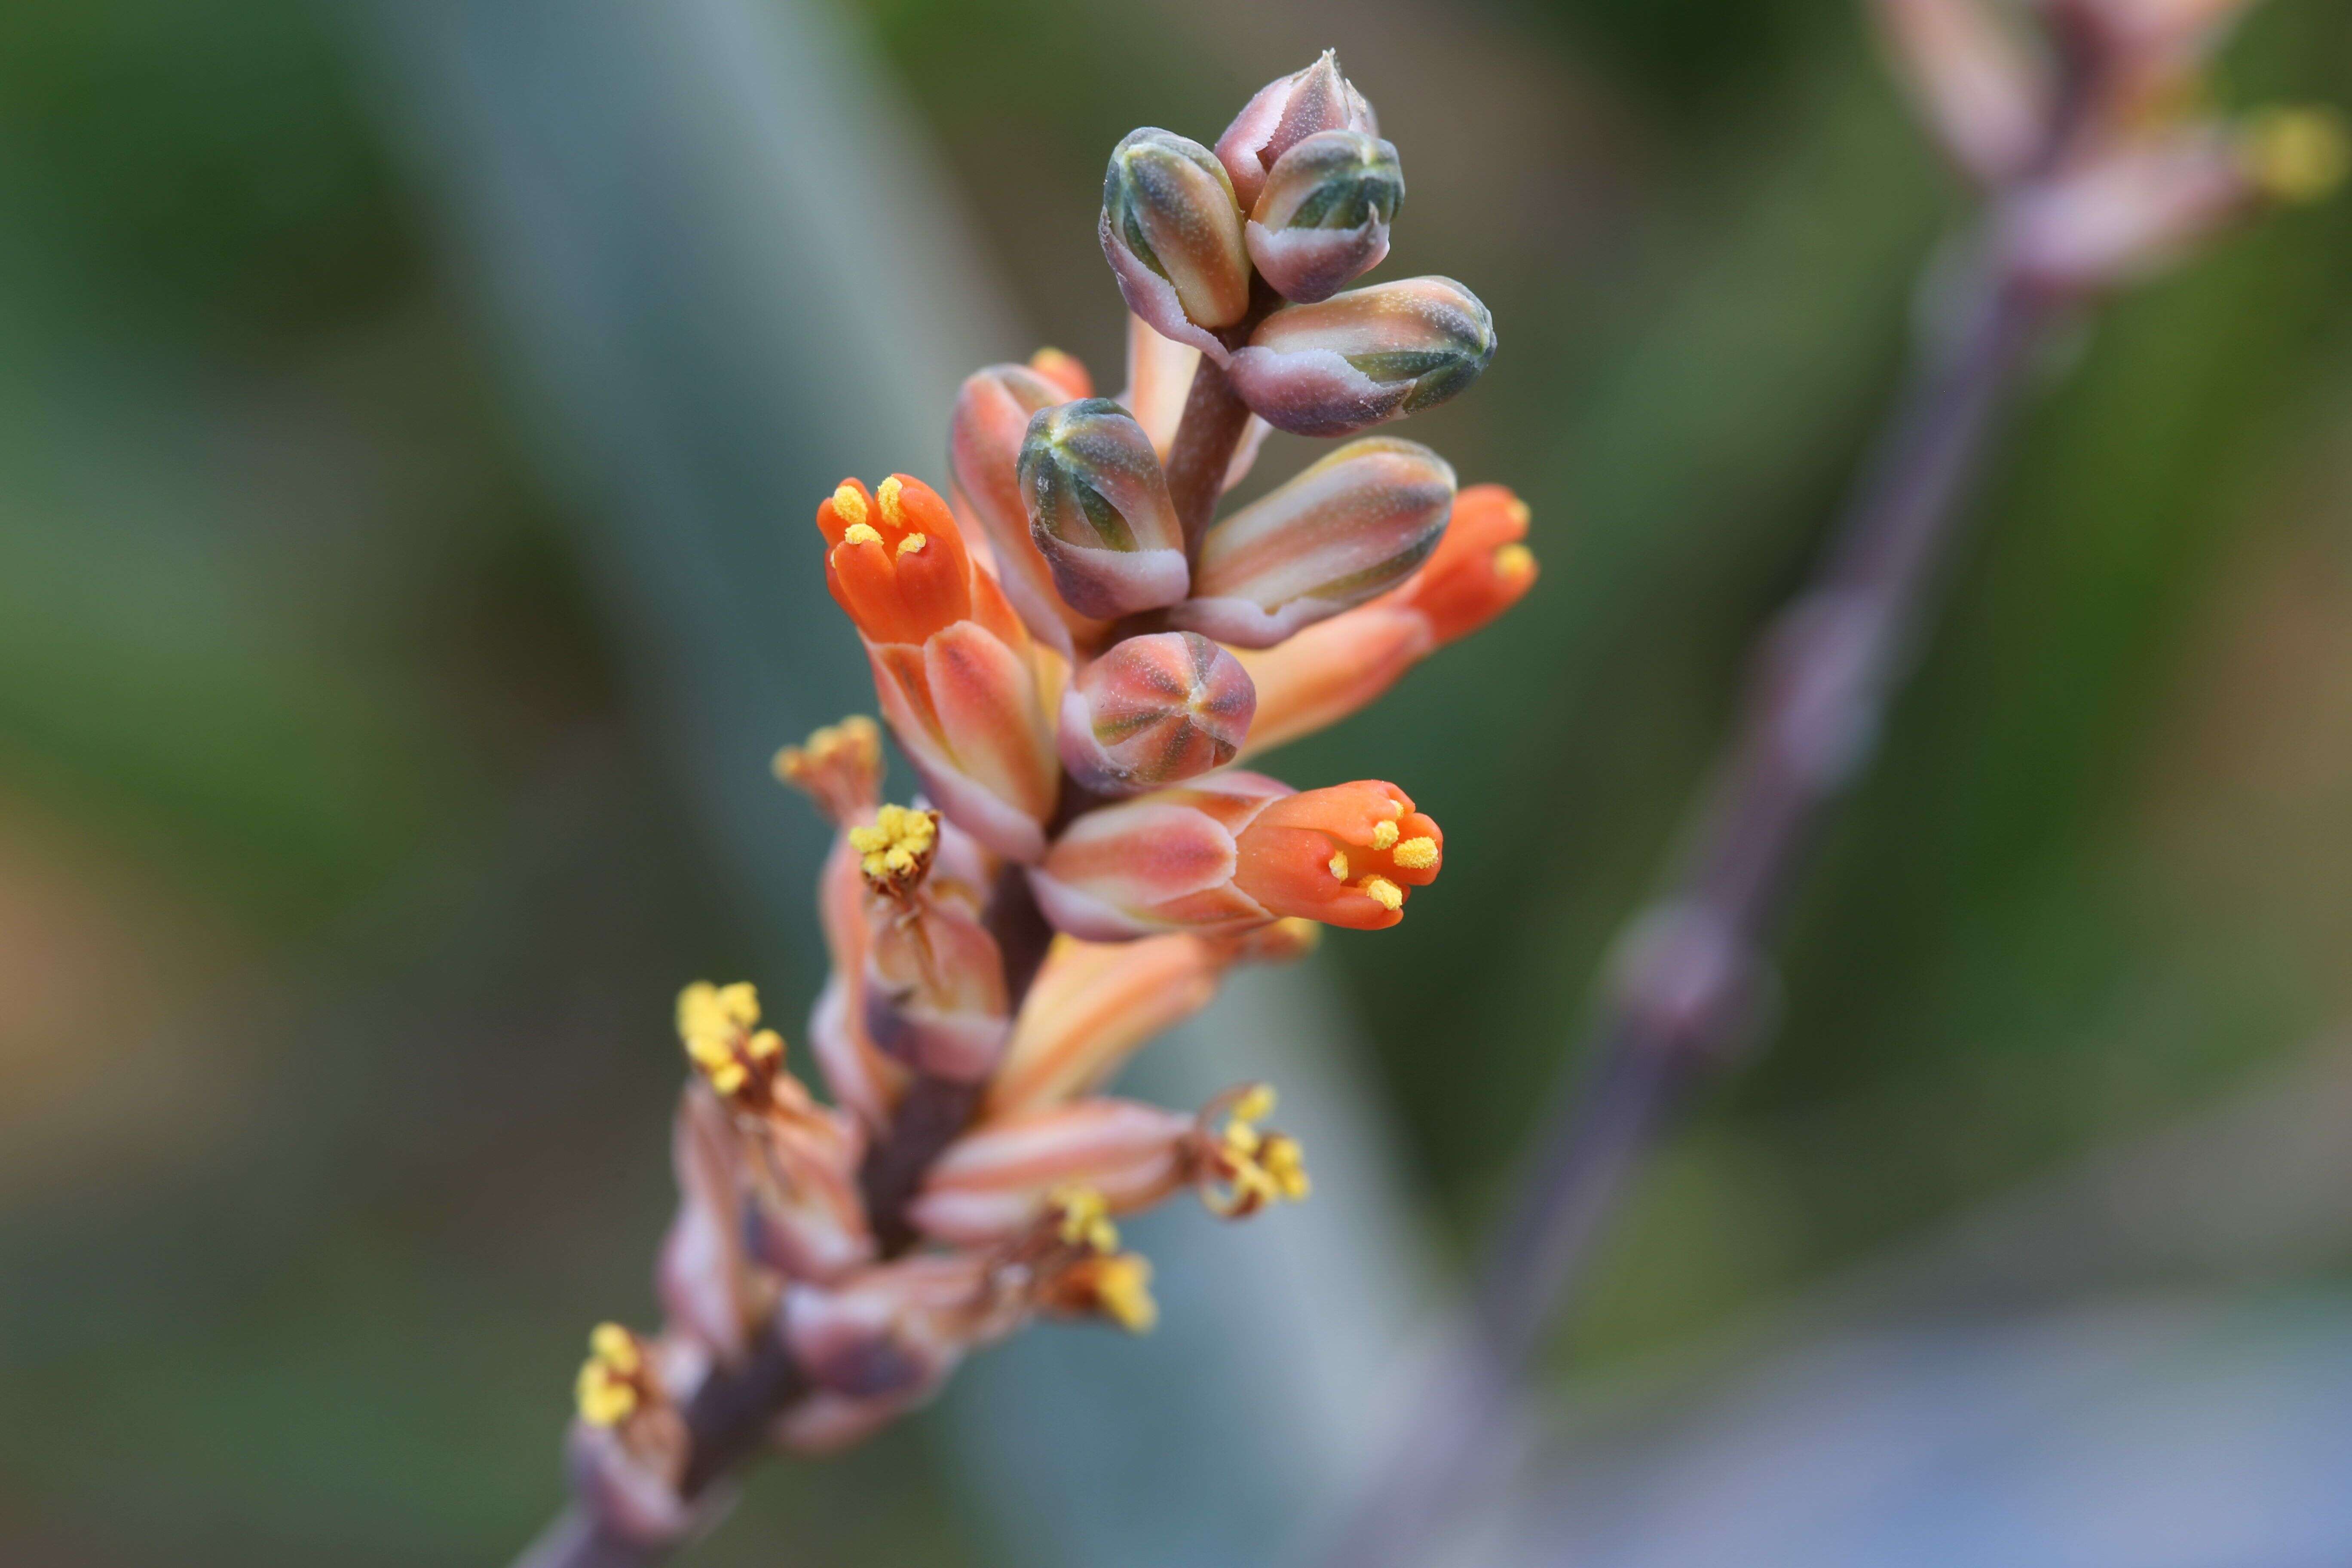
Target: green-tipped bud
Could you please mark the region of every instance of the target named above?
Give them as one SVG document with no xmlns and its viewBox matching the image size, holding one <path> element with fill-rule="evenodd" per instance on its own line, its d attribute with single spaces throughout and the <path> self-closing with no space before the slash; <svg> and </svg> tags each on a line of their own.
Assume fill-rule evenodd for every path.
<svg viewBox="0 0 2352 1568">
<path fill-rule="evenodd" d="M 1492 320 L 1485 306 L 1457 281 L 1428 276 L 1349 291 L 1319 303 L 1288 306 L 1271 314 L 1230 361 L 1233 385 L 1253 410 L 1277 429 L 1315 437 L 1340 437 L 1444 401 L 1466 388 L 1487 366 L 1497 344 Z"/>
<path fill-rule="evenodd" d="M 1285 153 L 1272 169 L 1252 211 L 1244 234 L 1249 254 L 1268 283 L 1286 299 L 1300 302 L 1321 302 L 1381 261 L 1388 253 L 1391 226 L 1403 197 L 1404 186 L 1394 146 L 1361 132 L 1334 129 L 1306 138 Z"/>
<path fill-rule="evenodd" d="M 1398 584 L 1427 557 L 1442 538 L 1456 489 L 1454 469 L 1429 448 L 1409 440 L 1375 437 L 1349 443 L 1256 502 L 1218 523 L 1204 534 L 1193 582 L 1193 596 L 1169 612 L 1172 623 L 1242 647 L 1265 647 Z"/>
<path fill-rule="evenodd" d="M 1298 142 L 1319 132 L 1341 128 L 1377 136 L 1380 128 L 1371 106 L 1339 70 L 1334 52 L 1327 49 L 1311 66 L 1272 81 L 1254 96 L 1220 138 L 1214 149 L 1244 205 L 1255 205 L 1273 166 Z"/>
<path fill-rule="evenodd" d="M 1060 598 L 1082 615 L 1104 618 L 1166 605 L 1184 597 L 1189 581 L 1182 535 L 1158 458 L 1145 431 L 1123 407 L 1109 399 L 1088 398 L 1041 410 L 1031 420 L 1018 457 L 1017 475 L 1033 540 L 1050 570 Z"/>
<path fill-rule="evenodd" d="M 1227 173 L 1208 148 L 1163 130 L 1144 127 L 1129 133 L 1115 147 L 1107 171 L 1099 230 L 1101 243 L 1129 309 L 1166 337 L 1199 347 L 1223 363 L 1225 352 L 1214 331 L 1240 321 L 1248 307 L 1251 271 L 1244 240 L 1241 213 Z"/>
</svg>

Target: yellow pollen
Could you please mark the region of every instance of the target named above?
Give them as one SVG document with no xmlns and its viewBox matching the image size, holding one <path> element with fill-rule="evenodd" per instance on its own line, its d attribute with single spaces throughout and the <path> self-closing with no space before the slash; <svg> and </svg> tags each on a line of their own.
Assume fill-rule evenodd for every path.
<svg viewBox="0 0 2352 1568">
<path fill-rule="evenodd" d="M 1393 911 L 1400 910 L 1404 902 L 1404 895 L 1398 886 L 1385 878 L 1375 875 L 1367 877 L 1358 885 L 1360 889 L 1387 910 Z"/>
<path fill-rule="evenodd" d="M 919 552 L 928 543 L 927 536 L 918 531 L 903 537 L 898 548 L 898 554 L 902 557 L 906 555 Z"/>
<path fill-rule="evenodd" d="M 1517 581 L 1534 573 L 1536 563 L 1533 552 L 1524 544 L 1511 543 L 1496 550 L 1491 558 L 1493 569 L 1496 575 L 1507 581 Z"/>
<path fill-rule="evenodd" d="M 1048 1197 L 1049 1206 L 1059 1214 L 1057 1234 L 1066 1246 L 1083 1247 L 1095 1253 L 1107 1256 L 1118 1250 L 1118 1232 L 1109 1217 L 1108 1204 L 1098 1190 L 1085 1184 L 1074 1184 L 1055 1189 Z"/>
<path fill-rule="evenodd" d="M 1277 1103 L 1276 1092 L 1271 1085 L 1256 1084 L 1248 1089 L 1233 1105 L 1230 1114 L 1236 1120 L 1246 1122 L 1261 1121 L 1274 1113 Z"/>
<path fill-rule="evenodd" d="M 1438 848 L 1433 837 L 1423 836 L 1403 841 L 1396 846 L 1391 858 L 1397 866 L 1408 869 L 1425 869 L 1437 863 Z"/>
<path fill-rule="evenodd" d="M 1327 864 L 1328 868 L 1336 879 L 1344 882 L 1349 876 L 1349 867 L 1344 851 L 1336 851 Z"/>
<path fill-rule="evenodd" d="M 598 1326 L 590 1336 L 591 1353 L 580 1371 L 574 1391 L 580 1416 L 591 1425 L 610 1427 L 637 1410 L 642 1399 L 635 1380 L 644 1370 L 644 1358 L 636 1339 L 619 1325 L 608 1322 Z"/>
<path fill-rule="evenodd" d="M 1531 510 L 1525 501 L 1514 497 L 1507 507 L 1507 514 L 1518 527 L 1525 528 L 1531 521 Z"/>
<path fill-rule="evenodd" d="M 2252 116 L 2244 131 L 2240 151 L 2250 177 L 2275 200 L 2307 203 L 2328 194 L 2341 183 L 2352 163 L 2352 151 L 2343 121 L 2331 110 L 2310 108 L 2275 108 Z"/>
<path fill-rule="evenodd" d="M 868 523 L 859 521 L 849 525 L 844 531 L 844 542 L 849 544 L 879 544 L 883 542 L 881 534 Z"/>
<path fill-rule="evenodd" d="M 1311 1184 L 1305 1167 L 1302 1150 L 1296 1141 L 1286 1136 L 1278 1134 L 1266 1137 L 1258 1156 L 1259 1163 L 1284 1198 L 1293 1202 L 1303 1202 L 1311 1194 Z"/>
<path fill-rule="evenodd" d="M 861 855 L 861 872 L 871 880 L 883 881 L 901 879 L 917 871 L 936 845 L 938 830 L 935 817 L 929 812 L 887 804 L 877 808 L 873 824 L 848 830 L 848 843 Z"/>
<path fill-rule="evenodd" d="M 904 528 L 905 522 L 903 503 L 901 499 L 902 482 L 896 475 L 885 479 L 877 489 L 877 500 L 885 520 L 895 528 Z"/>
<path fill-rule="evenodd" d="M 855 484 L 845 480 L 835 490 L 832 499 L 837 514 L 846 528 L 854 529 L 866 523 L 867 510 L 866 500 Z"/>
<path fill-rule="evenodd" d="M 1385 821 L 1375 825 L 1370 844 L 1375 850 L 1387 850 L 1397 842 L 1400 831 L 1394 821 Z"/>
<path fill-rule="evenodd" d="M 1156 1325 L 1160 1312 L 1149 1289 L 1152 1271 L 1149 1259 L 1139 1254 L 1129 1253 L 1104 1259 L 1097 1267 L 1094 1285 L 1096 1297 L 1103 1311 L 1127 1331 L 1136 1334 L 1149 1333 Z"/>
</svg>

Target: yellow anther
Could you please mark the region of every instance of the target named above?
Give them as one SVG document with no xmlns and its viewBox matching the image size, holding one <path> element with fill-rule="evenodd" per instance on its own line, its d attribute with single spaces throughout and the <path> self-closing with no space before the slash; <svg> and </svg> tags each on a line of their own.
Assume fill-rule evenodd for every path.
<svg viewBox="0 0 2352 1568">
<path fill-rule="evenodd" d="M 691 1052 L 698 1045 L 715 1044 L 723 1049 L 730 1049 L 737 1036 L 757 1026 L 761 1015 L 755 987 L 749 983 L 735 983 L 720 988 L 707 982 L 696 982 L 680 992 L 677 1005 L 677 1029 Z"/>
<path fill-rule="evenodd" d="M 1509 581 L 1516 581 L 1534 573 L 1536 559 L 1531 550 L 1524 544 L 1515 542 L 1496 549 L 1491 559 L 1493 570 L 1500 577 Z"/>
<path fill-rule="evenodd" d="M 1385 821 L 1375 825 L 1370 844 L 1375 850 L 1387 850 L 1397 842 L 1400 830 L 1394 821 Z"/>
<path fill-rule="evenodd" d="M 1250 1122 L 1261 1121 L 1274 1113 L 1277 1103 L 1276 1092 L 1271 1085 L 1258 1084 L 1249 1088 L 1233 1104 L 1230 1115 L 1237 1121 Z"/>
<path fill-rule="evenodd" d="M 877 489 L 877 500 L 884 518 L 893 528 L 905 528 L 904 510 L 901 497 L 902 482 L 894 475 L 884 479 Z"/>
<path fill-rule="evenodd" d="M 869 524 L 862 521 L 848 525 L 844 533 L 844 542 L 850 544 L 881 544 L 883 541 L 880 533 Z"/>
<path fill-rule="evenodd" d="M 1109 1217 L 1108 1205 L 1098 1190 L 1082 1184 L 1060 1187 L 1047 1196 L 1049 1207 L 1058 1215 L 1057 1233 L 1063 1243 L 1107 1256 L 1117 1251 L 1119 1234 Z"/>
<path fill-rule="evenodd" d="M 921 552 L 928 542 L 927 536 L 919 532 L 913 532 L 903 537 L 898 548 L 898 554 L 902 557 Z"/>
<path fill-rule="evenodd" d="M 1401 910 L 1404 901 L 1404 894 L 1396 884 L 1382 877 L 1375 875 L 1367 877 L 1358 885 L 1360 889 L 1383 908 L 1391 911 Z"/>
<path fill-rule="evenodd" d="M 1528 506 L 1523 500 L 1514 497 L 1507 504 L 1507 514 L 1518 527 L 1525 528 L 1531 521 L 1531 511 Z"/>
<path fill-rule="evenodd" d="M 760 1030 L 751 1036 L 747 1046 L 748 1055 L 755 1061 L 767 1062 L 780 1059 L 783 1050 L 783 1043 L 780 1035 L 775 1030 Z"/>
<path fill-rule="evenodd" d="M 636 1338 L 621 1326 L 610 1322 L 599 1325 L 590 1335 L 591 1352 L 579 1374 L 574 1390 L 580 1417 L 593 1426 L 610 1426 L 628 1417 L 644 1401 L 639 1380 L 646 1369 L 644 1357 Z"/>
<path fill-rule="evenodd" d="M 2331 110 L 2313 108 L 2276 108 L 2253 115 L 2245 126 L 2240 150 L 2250 176 L 2271 196 L 2280 201 L 2308 202 L 2326 195 L 2342 182 L 2352 162 L 2352 150 L 2342 120 Z"/>
<path fill-rule="evenodd" d="M 1131 1334 L 1148 1333 L 1156 1326 L 1160 1310 L 1149 1289 L 1152 1272 L 1149 1259 L 1139 1254 L 1128 1253 L 1103 1259 L 1096 1268 L 1094 1289 L 1096 1298 L 1105 1314 Z"/>
<path fill-rule="evenodd" d="M 1349 878 L 1349 866 L 1344 851 L 1335 851 L 1326 866 L 1335 879 L 1343 882 Z"/>
<path fill-rule="evenodd" d="M 832 498 L 836 515 L 849 531 L 865 525 L 867 514 L 866 501 L 855 483 L 844 481 L 834 493 Z"/>
<path fill-rule="evenodd" d="M 938 836 L 937 819 L 933 814 L 887 803 L 877 810 L 873 824 L 850 829 L 847 836 L 851 847 L 859 853 L 861 871 L 871 881 L 897 886 L 920 875 L 936 846 Z"/>
<path fill-rule="evenodd" d="M 1408 869 L 1425 869 L 1436 864 L 1438 858 L 1438 847 L 1433 837 L 1422 836 L 1397 844 L 1391 858 L 1396 866 Z"/>
<path fill-rule="evenodd" d="M 1311 1193 L 1311 1184 L 1305 1167 L 1302 1149 L 1295 1140 L 1284 1135 L 1277 1134 L 1267 1136 L 1258 1156 L 1258 1163 L 1283 1197 L 1293 1202 L 1303 1202 Z"/>
</svg>

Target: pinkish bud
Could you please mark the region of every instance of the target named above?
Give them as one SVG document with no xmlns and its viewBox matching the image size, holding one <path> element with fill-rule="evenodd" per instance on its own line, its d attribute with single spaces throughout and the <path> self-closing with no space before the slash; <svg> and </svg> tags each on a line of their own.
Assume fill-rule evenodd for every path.
<svg viewBox="0 0 2352 1568">
<path fill-rule="evenodd" d="M 1333 129 L 1307 137 L 1276 162 L 1252 209 L 1244 232 L 1249 253 L 1266 282 L 1289 300 L 1320 302 L 1386 258 L 1391 226 L 1405 192 L 1396 151 L 1392 144 L 1360 132 Z"/>
<path fill-rule="evenodd" d="M 1252 98 L 1217 142 L 1215 151 L 1242 204 L 1255 204 L 1275 163 L 1297 143 L 1325 130 L 1348 129 L 1376 136 L 1380 126 L 1370 105 L 1339 71 L 1334 52 L 1328 49 L 1313 65 L 1271 82 Z"/>
<path fill-rule="evenodd" d="M 1206 147 L 1161 129 L 1142 128 L 1129 133 L 1115 148 L 1107 171 L 1099 230 L 1101 243 L 1129 308 L 1166 336 L 1193 345 L 1223 361 L 1225 352 L 1214 331 L 1240 321 L 1248 309 L 1251 269 L 1244 246 L 1241 213 L 1226 172 Z"/>
<path fill-rule="evenodd" d="M 1231 762 L 1247 732 L 1256 700 L 1250 679 L 1232 654 L 1199 634 L 1172 632 L 1127 638 L 1083 668 L 1064 692 L 1058 743 L 1065 765 L 1080 783 L 1099 794 L 1124 795 L 1181 781 Z"/>
<path fill-rule="evenodd" d="M 976 517 L 994 555 L 1005 595 L 1034 637 L 1067 655 L 1075 637 L 1088 641 L 1100 628 L 1068 606 L 1056 593 L 1050 570 L 1033 540 L 1017 471 L 1019 451 L 1034 415 L 1074 399 L 1067 386 L 1026 365 L 1002 364 L 987 367 L 966 379 L 957 396 L 950 425 L 950 460 L 957 489 L 970 512 Z"/>
<path fill-rule="evenodd" d="M 909 1207 L 909 1216 L 926 1235 L 958 1246 L 1005 1241 L 1035 1225 L 1051 1193 L 1075 1184 L 1093 1188 L 1115 1215 L 1146 1207 L 1183 1185 L 1188 1174 L 1184 1156 L 1194 1119 L 1135 1100 L 1088 1099 L 1019 1118 L 990 1122 L 951 1143 L 932 1167 L 924 1188 Z"/>
<path fill-rule="evenodd" d="M 1345 435 L 1444 401 L 1467 388 L 1490 363 L 1497 343 L 1490 313 L 1470 291 L 1450 279 L 1426 276 L 1341 293 L 1319 303 L 1288 306 L 1271 314 L 1232 358 L 1229 372 L 1235 389 L 1253 410 L 1278 429 L 1318 437 Z"/>
<path fill-rule="evenodd" d="M 1224 642 L 1249 648 L 1271 647 L 1301 628 L 1371 597 L 1403 579 L 1431 553 L 1443 535 L 1456 486 L 1452 467 L 1421 444 L 1390 437 L 1371 437 L 1350 443 L 1321 459 L 1273 492 L 1213 526 L 1202 539 L 1193 595 L 1170 610 L 1171 621 Z"/>
<path fill-rule="evenodd" d="M 1188 580 L 1182 534 L 1158 458 L 1145 431 L 1127 411 L 1108 399 L 1086 399 L 1043 410 L 1032 417 L 1018 458 L 1018 478 L 1034 545 L 1050 569 L 1061 599 L 1083 615 L 1103 618 L 1166 605 L 1183 596 Z"/>
<path fill-rule="evenodd" d="M 2105 151 L 2019 193 L 2003 210 L 2000 227 L 2011 267 L 2042 288 L 2068 292 L 2091 291 L 2156 269 L 2254 203 L 2261 193 L 2235 143 L 2211 125 L 2194 125 Z"/>
<path fill-rule="evenodd" d="M 1994 185 L 2023 173 L 2047 134 L 2053 93 L 2047 64 L 2020 37 L 2006 8 L 1982 0 L 1878 0 L 1874 8 L 1890 48 L 1923 115 L 1955 162 L 1979 182 Z"/>
</svg>

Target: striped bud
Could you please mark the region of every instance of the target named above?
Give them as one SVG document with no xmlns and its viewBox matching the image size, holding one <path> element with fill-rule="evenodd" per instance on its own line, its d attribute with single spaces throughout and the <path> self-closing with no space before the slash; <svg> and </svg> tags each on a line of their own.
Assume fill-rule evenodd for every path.
<svg viewBox="0 0 2352 1568">
<path fill-rule="evenodd" d="M 1256 700 L 1250 679 L 1234 655 L 1199 634 L 1172 632 L 1128 638 L 1086 666 L 1065 690 L 1060 713 L 1059 747 L 1064 764 L 1079 782 L 1098 794 L 1125 795 L 1182 781 L 1232 761 L 1248 731 Z"/>
<path fill-rule="evenodd" d="M 1481 484 L 1460 491 L 1440 544 L 1420 569 L 1395 590 L 1310 627 L 1273 648 L 1239 655 L 1256 689 L 1259 703 L 1242 754 L 1264 752 L 1336 722 L 1369 705 L 1429 653 L 1486 625 L 1523 596 L 1538 578 L 1538 562 L 1523 542 L 1530 521 L 1528 508 L 1503 485 Z"/>
<path fill-rule="evenodd" d="M 958 1246 L 1006 1240 L 1034 1225 L 1054 1192 L 1077 1184 L 1094 1190 L 1115 1215 L 1148 1207 L 1184 1185 L 1189 1173 L 1185 1159 L 1195 1119 L 1141 1102 L 1106 1098 L 1081 1100 L 1021 1118 L 988 1123 L 950 1143 L 931 1168 L 922 1192 L 908 1207 L 909 1217 L 926 1235 Z"/>
<path fill-rule="evenodd" d="M 1251 271 L 1244 240 L 1242 214 L 1227 173 L 1209 149 L 1162 129 L 1143 128 L 1129 133 L 1113 151 L 1106 175 L 1098 237 L 1129 308 L 1167 337 L 1192 344 L 1223 362 L 1226 353 L 1214 331 L 1240 321 L 1248 309 Z"/>
<path fill-rule="evenodd" d="M 969 512 L 977 519 L 992 552 L 1006 596 L 1035 637 L 1066 654 L 1076 639 L 1088 642 L 1100 631 L 1098 625 L 1070 608 L 1055 591 L 1052 573 L 1034 542 L 1018 474 L 1018 458 L 1031 419 L 1039 412 L 1074 399 L 1068 384 L 1029 366 L 1008 364 L 988 366 L 967 378 L 959 392 L 951 416 L 949 457 L 956 489 Z"/>
<path fill-rule="evenodd" d="M 1456 486 L 1453 468 L 1424 446 L 1395 438 L 1371 437 L 1350 443 L 1326 457 L 1260 500 L 1217 523 L 1203 536 L 1192 596 L 1169 612 L 1175 624 L 1241 647 L 1264 648 L 1396 584 L 1430 555 L 1443 535 Z"/>
<path fill-rule="evenodd" d="M 1287 151 L 1273 167 L 1245 225 L 1245 241 L 1252 259 L 1270 285 L 1289 300 L 1321 302 L 1386 257 L 1391 226 L 1405 192 L 1396 150 L 1390 142 L 1354 130 L 1332 130 L 1309 136 Z"/>
<path fill-rule="evenodd" d="M 1396 924 L 1410 888 L 1434 879 L 1443 853 L 1440 832 L 1395 786 L 1370 781 L 1301 794 L 1261 774 L 1230 771 L 1082 815 L 1069 826 L 1029 875 L 1041 907 L 1058 930 L 1087 940 L 1110 942 L 1176 929 L 1234 935 L 1291 915 L 1363 930 Z"/>
<path fill-rule="evenodd" d="M 1425 277 L 1386 283 L 1277 310 L 1262 322 L 1246 345 L 1233 354 L 1229 369 L 1234 388 L 1254 411 L 1276 428 L 1312 437 L 1339 437 L 1444 402 L 1467 388 L 1490 363 L 1497 344 L 1492 319 L 1483 303 L 1460 284 L 1443 277 Z"/>
<path fill-rule="evenodd" d="M 1328 49 L 1313 65 L 1273 81 L 1253 97 L 1216 142 L 1215 152 L 1243 204 L 1255 205 L 1272 168 L 1286 152 L 1308 136 L 1338 128 L 1378 135 L 1379 124 L 1370 105 L 1339 69 L 1334 52 Z"/>
<path fill-rule="evenodd" d="M 1033 542 L 1048 567 L 1061 600 L 1084 616 L 1106 618 L 1168 605 L 1184 596 L 1188 577 L 1182 534 L 1158 458 L 1142 426 L 1114 401 L 1097 398 L 1064 404 L 1034 415 L 1018 455 L 1017 476 Z"/>
</svg>

